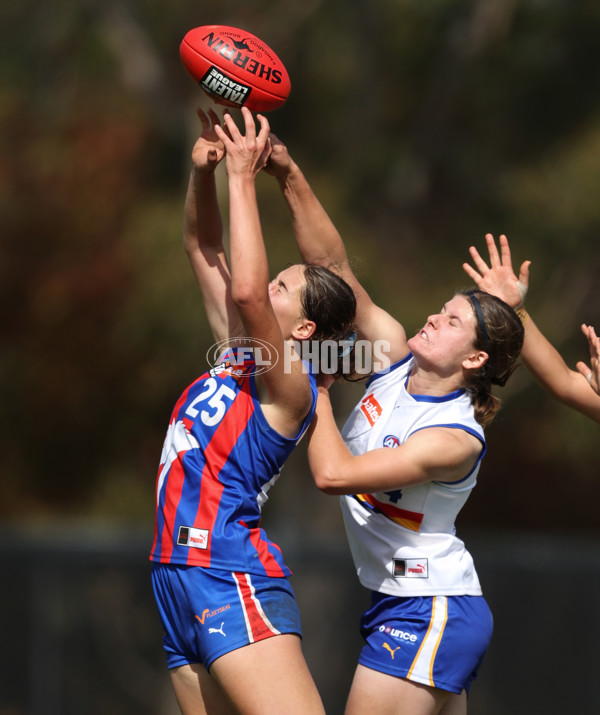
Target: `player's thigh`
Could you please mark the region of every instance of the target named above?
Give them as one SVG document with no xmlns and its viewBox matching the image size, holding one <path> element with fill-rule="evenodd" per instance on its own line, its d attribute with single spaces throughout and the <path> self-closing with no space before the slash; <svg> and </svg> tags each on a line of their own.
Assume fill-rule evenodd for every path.
<svg viewBox="0 0 600 715">
<path fill-rule="evenodd" d="M 347 703 L 345 715 L 436 715 L 447 701 L 451 694 L 445 691 L 390 675 L 358 665 L 352 684 Z"/>
<path fill-rule="evenodd" d="M 440 711 L 439 715 L 467 715 L 467 694 L 464 690 L 459 694 L 450 693 L 450 695 Z"/>
<path fill-rule="evenodd" d="M 214 661 L 211 667 L 211 672 L 241 714 L 248 715 L 325 715 L 322 702 L 303 655 L 300 638 L 292 633 L 272 637 L 230 652 Z"/>
<path fill-rule="evenodd" d="M 183 715 L 236 715 L 236 711 L 218 684 L 201 664 L 189 664 L 170 670 L 169 672 L 177 700 Z"/>
</svg>

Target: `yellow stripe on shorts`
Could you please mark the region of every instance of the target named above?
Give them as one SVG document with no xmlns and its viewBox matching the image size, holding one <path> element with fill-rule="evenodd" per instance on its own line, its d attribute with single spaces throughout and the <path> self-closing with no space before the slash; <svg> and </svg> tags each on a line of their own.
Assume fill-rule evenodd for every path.
<svg viewBox="0 0 600 715">
<path fill-rule="evenodd" d="M 427 632 L 415 657 L 408 672 L 407 677 L 410 681 L 412 675 L 419 677 L 419 682 L 423 682 L 428 678 L 430 686 L 435 687 L 433 676 L 433 670 L 435 659 L 443 634 L 447 620 L 447 614 L 448 604 L 447 597 L 435 596 L 432 600 L 432 612 L 430 621 Z"/>
</svg>

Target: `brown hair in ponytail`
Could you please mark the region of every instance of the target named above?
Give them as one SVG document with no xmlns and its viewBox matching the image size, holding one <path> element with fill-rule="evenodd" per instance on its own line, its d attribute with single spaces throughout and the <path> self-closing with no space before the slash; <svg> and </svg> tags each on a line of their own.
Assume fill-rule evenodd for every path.
<svg viewBox="0 0 600 715">
<path fill-rule="evenodd" d="M 500 407 L 500 401 L 492 392 L 492 385 L 504 386 L 517 366 L 517 361 L 523 345 L 524 331 L 521 322 L 513 308 L 497 297 L 479 290 L 461 292 L 471 301 L 476 317 L 476 332 L 475 347 L 488 353 L 488 359 L 482 367 L 470 375 L 466 387 L 472 398 L 476 420 L 484 427 L 491 423 Z"/>
<path fill-rule="evenodd" d="M 355 377 L 355 357 L 352 343 L 357 339 L 353 327 L 356 313 L 356 299 L 352 289 L 345 280 L 327 268 L 307 263 L 304 271 L 305 285 L 301 295 L 301 302 L 304 316 L 315 322 L 316 327 L 311 339 L 317 341 L 332 341 L 336 354 L 330 357 L 337 363 L 334 376 L 350 380 Z M 339 350 L 335 343 L 339 344 Z"/>
</svg>

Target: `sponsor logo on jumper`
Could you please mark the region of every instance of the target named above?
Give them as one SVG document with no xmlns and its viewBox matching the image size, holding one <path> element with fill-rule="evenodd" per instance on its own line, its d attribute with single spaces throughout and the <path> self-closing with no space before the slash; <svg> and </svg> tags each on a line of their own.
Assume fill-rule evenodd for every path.
<svg viewBox="0 0 600 715">
<path fill-rule="evenodd" d="M 266 48 L 262 47 L 253 52 L 246 39 L 234 40 L 232 36 L 228 36 L 229 43 L 211 32 L 202 39 L 212 51 L 232 63 L 236 68 L 265 80 L 273 84 L 279 84 L 283 81 L 281 71 L 265 64 L 262 60 L 274 65 L 275 59 L 269 56 Z M 252 58 L 249 53 L 254 54 Z"/>
<path fill-rule="evenodd" d="M 201 79 L 199 83 L 200 87 L 211 96 L 221 98 L 236 106 L 243 106 L 251 92 L 251 87 L 240 83 L 234 78 L 228 76 L 222 72 L 215 66 L 212 66 Z"/>
<path fill-rule="evenodd" d="M 206 619 L 212 618 L 230 609 L 230 604 L 226 605 L 218 608 L 211 611 L 208 608 L 204 609 L 201 616 L 195 615 L 194 617 L 203 625 Z"/>
<path fill-rule="evenodd" d="M 400 440 L 396 436 L 392 435 L 387 435 L 383 440 L 383 446 L 389 448 L 396 448 L 400 446 Z"/>
<path fill-rule="evenodd" d="M 226 636 L 226 635 L 223 630 L 224 622 L 222 622 L 220 628 L 212 628 L 214 627 L 209 628 L 209 634 L 216 633 L 221 633 L 225 638 Z"/>
<path fill-rule="evenodd" d="M 209 530 L 186 526 L 180 526 L 179 529 L 177 543 L 179 545 L 206 550 L 208 547 Z"/>
<path fill-rule="evenodd" d="M 390 653 L 392 660 L 394 659 L 395 653 L 396 651 L 400 649 L 400 646 L 397 647 L 393 649 L 392 650 L 391 646 L 386 642 L 383 643 L 383 648 L 387 649 Z"/>
<path fill-rule="evenodd" d="M 239 383 L 243 378 L 246 371 L 242 368 L 238 368 L 233 366 L 231 362 L 227 361 L 209 370 L 209 376 L 214 377 L 221 375 L 226 374 L 230 375 L 235 378 Z"/>
<path fill-rule="evenodd" d="M 417 575 L 421 575 L 426 573 L 427 569 L 427 562 L 423 563 L 417 563 L 413 566 L 408 566 L 407 571 L 408 575 L 412 573 Z"/>
<path fill-rule="evenodd" d="M 361 404 L 361 408 L 371 426 L 373 426 L 382 414 L 382 408 L 372 393 L 363 398 Z"/>
<path fill-rule="evenodd" d="M 392 573 L 395 578 L 428 578 L 428 560 L 426 559 L 393 559 L 393 566 Z"/>
<path fill-rule="evenodd" d="M 379 627 L 379 631 L 385 634 L 398 640 L 410 643 L 415 643 L 417 640 L 417 635 L 412 633 L 407 632 L 387 625 L 382 625 Z"/>
</svg>

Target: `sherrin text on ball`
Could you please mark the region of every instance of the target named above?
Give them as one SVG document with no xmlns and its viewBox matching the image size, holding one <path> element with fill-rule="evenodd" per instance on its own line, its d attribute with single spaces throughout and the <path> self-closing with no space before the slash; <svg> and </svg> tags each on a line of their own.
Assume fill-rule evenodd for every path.
<svg viewBox="0 0 600 715">
<path fill-rule="evenodd" d="M 216 103 L 231 107 L 246 107 L 255 112 L 266 112 L 282 107 L 288 97 L 291 89 L 290 77 L 283 63 L 272 49 L 256 36 L 241 29 L 222 25 L 208 25 L 191 29 L 185 36 L 180 46 L 180 56 L 186 70 L 203 91 Z"/>
</svg>

